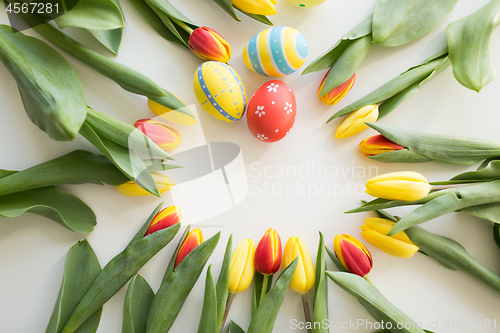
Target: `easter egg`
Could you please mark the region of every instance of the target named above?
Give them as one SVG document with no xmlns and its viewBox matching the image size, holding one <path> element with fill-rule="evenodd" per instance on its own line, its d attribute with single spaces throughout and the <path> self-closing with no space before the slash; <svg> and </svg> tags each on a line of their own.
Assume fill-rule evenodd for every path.
<svg viewBox="0 0 500 333">
<path fill-rule="evenodd" d="M 275 142 L 280 140 L 286 136 L 294 124 L 296 115 L 296 103 L 294 94 L 290 87 L 284 82 L 277 80 L 273 80 L 268 82 L 258 89 L 249 102 L 247 109 L 247 122 L 250 132 L 258 139 L 264 142 Z"/>
<path fill-rule="evenodd" d="M 319 5 L 326 1 L 327 0 L 286 0 L 290 3 L 296 6 L 301 7 L 314 7 Z"/>
<path fill-rule="evenodd" d="M 233 122 L 238 120 L 243 116 L 246 106 L 246 94 L 244 86 L 238 74 L 230 67 L 226 64 L 214 61 L 208 61 L 200 65 L 196 71 L 194 78 L 193 85 L 195 94 L 198 101 L 202 106 L 204 110 L 217 119 L 229 122 Z"/>
<path fill-rule="evenodd" d="M 251 39 L 245 47 L 243 53 L 243 58 L 246 66 L 256 73 L 266 76 L 278 77 L 291 74 L 300 68 L 303 64 L 308 54 L 308 45 L 304 36 L 295 29 L 287 27 L 273 27 L 259 33 Z"/>
</svg>

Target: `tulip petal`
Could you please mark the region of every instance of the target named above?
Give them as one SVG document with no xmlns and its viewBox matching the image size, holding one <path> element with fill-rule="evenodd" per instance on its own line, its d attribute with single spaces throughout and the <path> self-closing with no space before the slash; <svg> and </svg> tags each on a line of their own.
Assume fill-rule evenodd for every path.
<svg viewBox="0 0 500 333">
<path fill-rule="evenodd" d="M 360 142 L 359 147 L 360 151 L 362 152 L 364 156 L 370 156 L 377 155 L 385 153 L 392 151 L 404 149 L 405 147 L 399 145 L 395 143 L 383 136 L 383 135 L 379 134 L 371 137 Z"/>
<path fill-rule="evenodd" d="M 234 294 L 244 291 L 249 287 L 252 281 L 254 273 L 255 247 L 254 243 L 252 239 L 247 239 L 236 248 L 232 256 L 231 261 L 229 287 L 229 291 Z"/>
<path fill-rule="evenodd" d="M 334 242 L 334 248 L 335 254 L 343 266 L 350 272 L 363 277 L 371 271 L 373 265 L 373 261 L 370 253 L 366 247 L 355 238 L 349 235 L 343 234 L 335 237 Z"/>
<path fill-rule="evenodd" d="M 270 0 L 231 0 L 234 6 L 243 11 L 251 14 L 268 15 L 275 15 L 276 13 L 273 2 Z"/>
<path fill-rule="evenodd" d="M 175 261 L 174 268 L 195 248 L 202 243 L 203 243 L 203 235 L 200 229 L 196 228 L 189 233 L 184 240 L 177 253 Z"/>
<path fill-rule="evenodd" d="M 349 137 L 359 133 L 369 127 L 364 122 L 375 122 L 378 118 L 378 105 L 367 105 L 348 115 L 344 121 L 337 129 L 335 134 L 335 138 L 341 139 Z"/>
<path fill-rule="evenodd" d="M 156 215 L 150 224 L 144 236 L 151 234 L 160 230 L 165 229 L 177 223 L 180 223 L 181 217 L 182 219 L 182 214 L 177 206 L 171 206 L 164 209 Z"/>
<path fill-rule="evenodd" d="M 371 230 L 373 230 L 384 235 L 388 234 L 396 224 L 396 222 L 387 219 L 381 218 L 366 218 L 365 221 L 367 227 Z M 392 237 L 400 240 L 407 243 L 412 243 L 408 237 L 405 232 L 401 232 L 394 235 L 390 237 Z"/>
<path fill-rule="evenodd" d="M 394 256 L 402 258 L 408 258 L 414 255 L 419 249 L 418 247 L 413 244 L 408 243 L 395 238 L 384 235 L 373 230 L 368 230 L 366 231 L 362 231 L 361 234 L 364 239 L 374 246 L 387 253 Z"/>
<path fill-rule="evenodd" d="M 270 228 L 264 235 L 257 246 L 255 256 L 255 269 L 260 273 L 266 275 L 270 275 L 276 273 L 281 265 L 282 257 L 282 253 L 281 240 L 279 235 L 274 229 Z"/>
</svg>

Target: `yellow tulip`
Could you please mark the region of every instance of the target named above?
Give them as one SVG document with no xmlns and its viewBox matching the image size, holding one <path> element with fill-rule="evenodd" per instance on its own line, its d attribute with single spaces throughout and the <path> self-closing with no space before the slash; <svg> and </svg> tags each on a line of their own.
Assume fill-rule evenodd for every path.
<svg viewBox="0 0 500 333">
<path fill-rule="evenodd" d="M 294 237 L 290 237 L 285 246 L 282 259 L 282 265 L 284 269 L 293 262 L 294 258 L 298 258 L 297 266 L 290 285 L 291 289 L 301 294 L 307 293 L 315 284 L 316 273 L 314 263 L 307 248 L 299 236 Z"/>
<path fill-rule="evenodd" d="M 243 11 L 251 14 L 266 15 L 272 15 L 276 14 L 276 9 L 275 11 L 274 5 L 277 1 L 269 0 L 231 0 L 232 4 L 239 9 Z"/>
<path fill-rule="evenodd" d="M 128 196 L 141 196 L 152 195 L 150 193 L 139 186 L 133 181 L 128 182 L 114 187 L 120 194 Z M 156 172 L 152 172 L 151 174 L 160 193 L 163 193 L 170 190 L 172 186 L 177 185 L 173 181 L 164 175 Z"/>
<path fill-rule="evenodd" d="M 337 129 L 335 134 L 335 138 L 342 139 L 355 135 L 368 128 L 365 122 L 374 122 L 378 119 L 379 113 L 378 109 L 378 105 L 367 105 L 349 114 L 341 125 Z"/>
<path fill-rule="evenodd" d="M 430 191 L 431 187 L 423 175 L 415 172 L 408 171 L 404 172 L 399 172 L 389 173 L 372 178 L 367 183 L 365 192 L 372 196 L 391 200 L 406 201 L 413 201 L 418 200 L 426 196 Z"/>
<path fill-rule="evenodd" d="M 151 111 L 158 116 L 166 120 L 177 124 L 186 125 L 193 125 L 197 123 L 197 120 L 178 110 L 174 110 L 166 107 L 148 98 L 148 106 Z M 185 108 L 189 108 L 186 105 Z M 178 96 L 173 95 L 176 97 Z"/>
<path fill-rule="evenodd" d="M 361 234 L 364 239 L 374 246 L 391 255 L 402 258 L 408 258 L 414 255 L 419 249 L 416 245 L 415 246 L 403 230 L 402 231 L 392 236 L 387 236 L 387 235 L 397 223 L 388 219 L 378 218 L 367 218 L 365 221 L 365 225 L 361 226 Z"/>
<path fill-rule="evenodd" d="M 247 239 L 238 246 L 233 253 L 231 258 L 229 282 L 229 292 L 232 294 L 237 294 L 247 289 L 251 284 L 254 274 L 254 261 L 256 248 L 252 239 Z"/>
</svg>

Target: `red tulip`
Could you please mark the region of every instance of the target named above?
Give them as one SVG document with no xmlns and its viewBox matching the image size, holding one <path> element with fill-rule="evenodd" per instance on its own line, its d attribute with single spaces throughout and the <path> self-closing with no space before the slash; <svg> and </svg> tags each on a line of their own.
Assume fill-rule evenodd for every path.
<svg viewBox="0 0 500 333">
<path fill-rule="evenodd" d="M 172 127 L 157 121 L 149 119 L 140 119 L 134 123 L 134 126 L 141 131 L 147 136 L 162 149 L 166 151 L 177 149 L 181 141 L 180 135 L 179 131 Z"/>
<path fill-rule="evenodd" d="M 194 30 L 189 37 L 188 46 L 189 48 L 196 56 L 205 61 L 218 61 L 226 63 L 230 60 L 231 54 L 231 49 L 228 43 L 219 33 L 212 29 L 207 27 L 201 27 Z"/>
<path fill-rule="evenodd" d="M 203 242 L 203 235 L 200 229 L 198 228 L 193 230 L 186 236 L 186 237 L 182 243 L 177 253 L 175 260 L 174 268 L 195 248 Z"/>
<path fill-rule="evenodd" d="M 355 73 L 351 78 L 344 83 L 337 87 L 333 89 L 323 96 L 318 98 L 320 101 L 328 105 L 333 105 L 340 101 L 351 89 L 355 81 Z M 318 96 L 319 96 L 323 88 L 326 79 L 330 71 L 330 69 L 326 74 L 321 83 L 318 92 Z"/>
<path fill-rule="evenodd" d="M 373 136 L 360 142 L 359 147 L 364 156 L 370 156 L 377 155 L 397 150 L 405 149 L 405 147 L 399 145 L 386 138 L 383 135 L 379 134 L 374 136 Z"/>
<path fill-rule="evenodd" d="M 278 233 L 274 229 L 270 228 L 264 235 L 258 244 L 256 249 L 255 256 L 255 267 L 256 271 L 262 274 L 266 275 L 270 275 L 276 273 L 279 269 L 281 264 L 282 254 L 282 249 L 280 237 Z"/>
<path fill-rule="evenodd" d="M 372 256 L 366 247 L 355 238 L 349 235 L 344 234 L 342 235 L 337 235 L 334 240 L 334 248 L 335 254 L 339 260 L 348 272 L 356 274 L 362 277 L 364 277 L 372 270 L 373 264 Z"/>
<path fill-rule="evenodd" d="M 154 217 L 149 226 L 145 234 L 145 236 L 153 233 L 167 228 L 175 224 L 180 223 L 182 216 L 181 212 L 177 206 L 171 206 L 166 208 L 161 211 Z"/>
</svg>

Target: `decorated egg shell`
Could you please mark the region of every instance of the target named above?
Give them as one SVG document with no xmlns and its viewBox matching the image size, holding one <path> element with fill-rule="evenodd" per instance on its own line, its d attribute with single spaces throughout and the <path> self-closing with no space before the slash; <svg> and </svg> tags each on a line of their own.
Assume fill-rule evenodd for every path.
<svg viewBox="0 0 500 333">
<path fill-rule="evenodd" d="M 326 1 L 327 0 L 286 0 L 290 3 L 296 6 L 301 7 L 314 7 L 319 5 Z"/>
<path fill-rule="evenodd" d="M 233 122 L 238 120 L 244 115 L 246 104 L 246 94 L 244 86 L 238 74 L 230 67 L 225 63 L 213 61 L 208 61 L 199 66 L 194 76 L 193 86 L 196 97 L 198 101 L 202 106 L 204 110 L 217 119 L 229 122 Z"/>
<path fill-rule="evenodd" d="M 259 88 L 250 100 L 247 109 L 247 121 L 250 132 L 258 139 L 264 142 L 275 142 L 280 140 L 286 136 L 294 124 L 296 115 L 296 103 L 294 94 L 290 87 L 284 82 L 277 80 L 273 80 L 268 82 Z"/>
<path fill-rule="evenodd" d="M 266 76 L 278 77 L 291 74 L 300 68 L 303 64 L 308 54 L 308 45 L 304 36 L 295 29 L 287 27 L 273 27 L 259 33 L 251 39 L 245 47 L 243 53 L 243 58 L 246 66 L 256 73 Z"/>
</svg>

